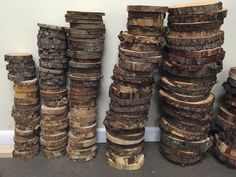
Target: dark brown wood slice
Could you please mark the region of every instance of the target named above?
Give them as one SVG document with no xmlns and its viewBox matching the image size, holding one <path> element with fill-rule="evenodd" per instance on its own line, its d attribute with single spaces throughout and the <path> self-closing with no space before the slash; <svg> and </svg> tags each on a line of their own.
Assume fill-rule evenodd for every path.
<svg viewBox="0 0 236 177">
<path fill-rule="evenodd" d="M 224 20 L 217 20 L 215 21 L 200 22 L 190 23 L 168 23 L 168 27 L 172 30 L 181 32 L 184 31 L 201 31 L 215 29 L 219 28 L 224 22 Z"/>
<path fill-rule="evenodd" d="M 216 12 L 210 13 L 198 14 L 182 15 L 169 15 L 168 18 L 168 22 L 173 23 L 186 23 L 201 22 L 210 21 L 221 20 L 225 18 L 226 18 L 227 14 L 227 10 L 226 9 L 222 9 L 222 10 Z"/>
<path fill-rule="evenodd" d="M 221 1 L 215 0 L 207 0 L 209 1 L 205 1 L 184 3 L 171 7 L 168 8 L 168 12 L 172 15 L 183 15 L 188 14 L 186 15 L 197 14 L 202 14 L 206 13 L 217 12 L 223 8 L 222 5 L 223 5 Z"/>
<path fill-rule="evenodd" d="M 127 11 L 130 12 L 162 12 L 164 13 L 168 11 L 168 7 L 166 6 L 154 6 L 138 5 L 130 5 L 128 6 L 127 7 Z"/>
</svg>

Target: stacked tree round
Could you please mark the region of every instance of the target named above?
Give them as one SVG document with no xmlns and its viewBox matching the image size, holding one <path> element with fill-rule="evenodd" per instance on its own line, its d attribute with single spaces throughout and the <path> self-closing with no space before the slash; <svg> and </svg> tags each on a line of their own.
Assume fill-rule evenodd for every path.
<svg viewBox="0 0 236 177">
<path fill-rule="evenodd" d="M 68 113 L 67 104 L 67 90 L 66 86 L 67 82 L 66 74 L 68 66 L 68 60 L 66 55 L 67 49 L 67 35 L 64 27 L 54 26 L 55 25 L 38 24 L 39 28 L 37 39 L 38 39 L 38 52 L 40 57 L 39 64 L 39 77 L 40 93 L 42 102 L 41 111 L 41 134 L 40 140 L 43 154 L 49 158 L 54 158 L 62 156 L 66 153 L 67 138 L 68 124 L 67 111 Z"/>
<path fill-rule="evenodd" d="M 152 93 L 153 81 L 154 83 L 153 74 L 161 59 L 162 47 L 165 41 L 163 32 L 155 31 L 157 29 L 164 29 L 163 24 L 167 7 L 145 6 L 128 6 L 128 10 L 129 16 L 127 26 L 129 32 L 121 32 L 119 38 L 121 42 L 119 48 L 119 61 L 114 67 L 112 78 L 113 82 L 110 86 L 109 95 L 111 99 L 110 104 L 110 109 L 107 113 L 104 122 L 106 129 L 107 147 L 107 161 L 109 165 L 115 168 L 123 170 L 135 170 L 141 168 L 144 163 L 144 156 L 143 152 L 144 148 L 144 138 L 145 128 L 148 118 L 148 114 Z"/>
<path fill-rule="evenodd" d="M 14 91 L 14 105 L 12 109 L 12 113 L 11 114 L 15 121 L 14 149 L 13 153 L 13 157 L 24 159 L 29 159 L 35 156 L 39 153 L 39 138 L 38 134 L 40 117 L 40 106 L 38 80 L 35 76 L 36 76 L 35 69 L 35 65 L 31 54 L 23 53 L 11 53 L 5 55 L 5 60 L 9 62 L 7 68 L 9 71 L 8 78 L 15 82 L 13 87 Z"/>
<path fill-rule="evenodd" d="M 70 22 L 70 28 L 67 29 L 68 37 L 68 46 L 67 55 L 69 58 L 69 67 L 70 89 L 70 107 L 71 107 L 69 115 L 70 122 L 69 143 L 68 142 L 67 152 L 70 158 L 74 160 L 85 161 L 91 160 L 95 157 L 97 148 L 96 143 L 96 126 L 97 114 L 96 99 L 99 92 L 100 80 L 102 76 L 101 69 L 101 61 L 103 53 L 105 36 L 105 26 L 102 17 L 105 13 L 68 11 L 65 16 L 66 22 Z"/>
<path fill-rule="evenodd" d="M 230 71 L 229 76 L 227 80 L 223 85 L 225 89 L 226 93 L 224 97 L 224 102 L 223 106 L 221 106 L 219 110 L 219 114 L 216 119 L 216 124 L 220 127 L 220 131 L 219 133 L 215 135 L 215 152 L 217 157 L 227 165 L 231 167 L 236 168 L 236 115 L 236 84 L 236 69 L 234 66 Z"/>
<path fill-rule="evenodd" d="M 167 37 L 167 45 L 168 57 L 162 62 L 161 69 L 161 86 L 160 95 L 163 100 L 163 106 L 164 112 L 160 124 L 162 132 L 161 139 L 161 153 L 169 160 L 182 166 L 194 164 L 203 158 L 207 150 L 211 145 L 211 141 L 208 136 L 209 127 L 213 112 L 214 95 L 210 92 L 216 81 L 216 76 L 222 69 L 222 63 L 225 53 L 222 47 L 224 39 L 224 32 L 220 28 L 228 11 L 223 9 L 221 1 L 210 0 L 210 1 L 178 5 L 174 7 L 169 8 L 168 24 L 169 30 Z"/>
</svg>

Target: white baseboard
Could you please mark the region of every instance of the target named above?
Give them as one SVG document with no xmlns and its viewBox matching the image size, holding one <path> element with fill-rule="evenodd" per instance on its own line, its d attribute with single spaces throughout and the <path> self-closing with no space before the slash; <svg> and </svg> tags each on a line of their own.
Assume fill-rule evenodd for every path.
<svg viewBox="0 0 236 177">
<path fill-rule="evenodd" d="M 145 130 L 145 141 L 148 142 L 155 142 L 160 140 L 160 129 L 157 127 L 146 127 Z M 14 134 L 14 131 L 12 130 L 2 130 L 4 131 L 0 131 L 0 146 L 3 145 L 9 145 L 14 144 L 13 138 Z M 106 128 L 97 128 L 97 142 L 100 143 L 104 143 L 106 142 L 105 129 Z"/>
</svg>

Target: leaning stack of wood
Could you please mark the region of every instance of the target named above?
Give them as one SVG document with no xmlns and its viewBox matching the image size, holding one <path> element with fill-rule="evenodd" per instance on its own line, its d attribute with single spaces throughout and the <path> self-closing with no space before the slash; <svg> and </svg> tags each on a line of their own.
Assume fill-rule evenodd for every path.
<svg viewBox="0 0 236 177">
<path fill-rule="evenodd" d="M 41 136 L 40 138 L 41 148 L 44 155 L 49 158 L 54 158 L 62 156 L 66 153 L 68 122 L 67 111 L 68 113 L 67 102 L 67 90 L 66 86 L 67 82 L 66 74 L 68 62 L 66 55 L 67 49 L 67 35 L 64 27 L 42 24 L 38 24 L 39 28 L 37 39 L 39 58 L 39 82 L 41 99 L 42 103 L 41 110 Z"/>
<path fill-rule="evenodd" d="M 127 25 L 128 31 L 120 33 L 119 38 L 121 42 L 119 48 L 119 61 L 114 67 L 112 78 L 113 82 L 110 86 L 109 95 L 111 99 L 110 105 L 110 109 L 107 113 L 104 122 L 106 129 L 107 147 L 107 161 L 110 166 L 122 170 L 135 170 L 141 168 L 144 163 L 144 156 L 143 152 L 144 148 L 144 140 L 145 126 L 147 122 L 147 118 L 152 94 L 153 80 L 153 74 L 161 58 L 161 52 L 164 41 L 165 43 L 164 36 L 165 28 L 163 24 L 167 7 L 147 6 L 128 6 L 128 12 L 129 16 Z"/>
<path fill-rule="evenodd" d="M 164 113 L 161 119 L 160 123 L 162 135 L 161 136 L 161 153 L 169 160 L 177 164 L 184 166 L 196 163 L 202 159 L 212 143 L 208 135 L 208 133 L 213 112 L 214 95 L 210 92 L 216 81 L 217 75 L 222 69 L 222 63 L 225 53 L 222 47 L 224 39 L 224 32 L 220 30 L 228 10 L 224 10 L 220 1 L 211 0 L 200 2 L 181 5 L 175 7 L 169 8 L 168 24 L 169 28 L 169 32 L 167 36 L 167 45 L 168 57 L 162 62 L 161 69 L 162 71 L 160 96 L 163 98 L 163 107 Z"/>
<path fill-rule="evenodd" d="M 101 69 L 101 61 L 104 47 L 105 31 L 105 26 L 102 17 L 105 13 L 87 12 L 67 11 L 65 16 L 66 22 L 70 22 L 70 28 L 67 29 L 68 37 L 68 49 L 67 54 L 69 58 L 69 67 L 70 89 L 70 109 L 69 116 L 70 124 L 69 139 L 67 149 L 67 154 L 72 160 L 87 161 L 92 159 L 95 157 L 97 148 L 96 143 L 96 136 L 97 114 L 96 99 L 99 92 L 100 80 L 102 76 Z"/>
<path fill-rule="evenodd" d="M 219 112 L 219 114 L 215 120 L 220 129 L 219 133 L 215 135 L 216 144 L 215 145 L 215 153 L 217 157 L 227 165 L 231 167 L 236 168 L 236 67 L 234 67 L 230 69 L 229 76 L 227 80 L 223 85 L 224 87 L 226 92 L 224 96 L 224 104 L 220 107 Z"/>
<path fill-rule="evenodd" d="M 14 105 L 12 109 L 12 116 L 15 121 L 15 129 L 14 142 L 15 142 L 14 146 L 13 157 L 24 159 L 29 159 L 35 156 L 39 153 L 39 133 L 38 135 L 40 116 L 40 105 L 38 81 L 36 77 L 36 70 L 34 61 L 31 54 L 23 53 L 11 53 L 5 55 L 5 61 L 8 61 L 7 68 L 8 72 L 9 70 L 8 76 L 9 80 L 14 81 L 14 85 L 13 88 L 15 92 L 14 97 Z"/>
</svg>

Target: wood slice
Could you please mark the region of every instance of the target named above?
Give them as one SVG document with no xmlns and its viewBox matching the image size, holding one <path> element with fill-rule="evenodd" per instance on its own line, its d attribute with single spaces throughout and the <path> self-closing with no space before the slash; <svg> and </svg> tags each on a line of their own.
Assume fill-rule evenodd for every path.
<svg viewBox="0 0 236 177">
<path fill-rule="evenodd" d="M 134 18 L 137 19 L 156 19 L 156 18 L 160 19 L 164 19 L 166 17 L 166 13 L 164 12 L 147 12 L 133 11 L 129 11 L 128 14 L 128 19 Z"/>
<path fill-rule="evenodd" d="M 44 156 L 48 158 L 52 158 L 52 159 L 61 157 L 66 154 L 66 148 L 65 147 L 63 148 L 58 150 L 52 151 L 46 149 L 42 149 L 42 152 Z"/>
<path fill-rule="evenodd" d="M 143 139 L 144 135 L 144 128 L 133 130 L 134 132 L 127 130 L 129 131 L 122 130 L 118 130 L 116 129 L 112 130 L 112 127 L 106 127 L 106 131 L 108 132 L 110 136 L 120 139 L 122 141 L 140 141 L 140 139 Z"/>
<path fill-rule="evenodd" d="M 207 108 L 212 106 L 215 99 L 214 95 L 211 93 L 207 99 L 205 100 L 200 101 L 196 102 L 187 102 L 178 100 L 172 97 L 162 90 L 159 91 L 161 97 L 169 103 L 174 105 L 173 106 L 179 107 L 184 109 L 185 108 L 191 107 L 192 109 L 192 110 L 196 108 L 196 109 L 201 108 Z"/>
<path fill-rule="evenodd" d="M 39 146 L 37 146 L 38 148 L 35 149 L 31 151 L 26 151 L 20 152 L 15 149 L 14 149 L 12 153 L 13 153 L 13 157 L 15 158 L 19 158 L 24 160 L 28 160 L 38 155 L 39 154 L 39 150 Z"/>
<path fill-rule="evenodd" d="M 141 26 L 141 27 L 145 26 L 143 27 L 161 26 L 163 25 L 164 19 L 162 18 L 143 18 L 145 19 L 139 18 L 128 18 L 127 25 Z"/>
<path fill-rule="evenodd" d="M 196 153 L 189 151 L 176 150 L 162 144 L 161 143 L 160 150 L 161 154 L 170 161 L 183 167 L 185 166 L 189 166 L 195 164 L 201 160 L 202 159 L 202 155 L 198 153 Z"/>
<path fill-rule="evenodd" d="M 125 41 L 121 42 L 119 47 L 121 47 L 129 50 L 138 51 L 151 51 L 162 50 L 162 48 L 161 43 L 157 44 L 151 44 L 135 43 L 123 42 Z"/>
<path fill-rule="evenodd" d="M 102 37 L 94 39 L 81 39 L 69 37 L 68 40 L 68 48 L 71 50 L 85 51 L 92 52 L 102 52 L 104 47 L 104 37 Z"/>
<path fill-rule="evenodd" d="M 127 7 L 127 11 L 130 12 L 160 12 L 164 13 L 168 11 L 168 7 L 166 6 L 154 6 L 138 5 L 130 5 L 128 6 Z"/>
<path fill-rule="evenodd" d="M 196 71 L 192 71 L 190 70 L 194 70 L 194 64 L 192 68 L 187 68 L 190 66 L 186 65 L 184 66 L 177 64 L 169 63 L 168 61 L 164 61 L 163 63 L 162 61 L 162 68 L 173 75 L 175 75 L 181 77 L 198 78 L 209 77 L 213 77 L 222 70 L 223 66 L 223 64 L 222 62 L 218 63 L 216 63 L 204 65 L 201 67 L 199 67 L 200 69 Z M 211 66 L 208 66 L 209 65 Z"/>
<path fill-rule="evenodd" d="M 66 141 L 67 143 L 68 137 L 66 136 L 64 137 L 63 138 L 59 140 L 49 141 L 44 140 L 41 136 L 40 139 L 40 144 L 44 146 L 49 147 L 58 146 L 65 143 Z"/>
<path fill-rule="evenodd" d="M 201 96 L 208 95 L 210 91 L 210 88 L 204 87 L 195 86 L 194 84 L 190 83 L 184 83 L 179 82 L 179 84 L 175 82 L 173 82 L 166 77 L 161 77 L 160 82 L 161 87 L 164 91 L 171 92 L 175 94 L 181 94 L 191 96 Z M 183 87 L 180 86 L 184 85 L 183 86 Z"/>
<path fill-rule="evenodd" d="M 225 131 L 231 131 L 229 130 L 235 131 L 236 129 L 236 124 L 233 123 L 228 121 L 229 120 L 226 120 L 222 117 L 219 115 L 218 115 L 215 121 L 217 125 Z"/>
<path fill-rule="evenodd" d="M 174 117 L 176 119 L 181 121 L 193 123 L 205 125 L 209 123 L 213 117 L 213 111 L 214 110 L 210 109 L 206 111 L 201 111 L 195 112 L 197 111 L 189 111 L 172 106 L 164 102 L 163 105 L 164 103 L 163 109 L 166 115 L 169 116 Z"/>
<path fill-rule="evenodd" d="M 150 63 L 135 62 L 124 60 L 119 60 L 119 66 L 124 69 L 127 70 L 132 71 L 147 72 L 152 72 L 153 70 L 154 69 L 152 64 Z"/>
<path fill-rule="evenodd" d="M 185 23 L 202 22 L 210 21 L 223 20 L 227 15 L 227 11 L 226 9 L 222 9 L 222 10 L 216 12 L 200 14 L 181 15 L 169 15 L 168 18 L 168 22 L 173 23 Z"/>
<path fill-rule="evenodd" d="M 85 60 L 92 59 L 98 59 L 102 58 L 102 53 L 100 52 L 96 52 L 80 51 L 75 51 L 68 49 L 67 52 L 67 56 L 71 59 L 73 60 L 71 61 L 78 61 L 75 59 L 81 59 L 79 60 L 87 59 Z"/>
<path fill-rule="evenodd" d="M 64 138 L 65 137 L 67 137 L 67 132 L 60 132 L 62 133 L 54 134 L 48 134 L 40 133 L 40 135 L 42 138 L 43 139 L 46 141 L 57 141 L 58 139 L 58 141 Z"/>
<path fill-rule="evenodd" d="M 203 31 L 205 30 L 218 29 L 222 24 L 223 26 L 224 20 L 216 20 L 214 21 L 199 22 L 191 23 L 168 23 L 168 27 L 172 30 L 181 32 L 184 31 L 184 32 L 189 31 Z"/>
<path fill-rule="evenodd" d="M 141 144 L 132 145 L 126 146 L 128 145 L 122 146 L 124 145 L 118 145 L 113 143 L 108 140 L 107 141 L 107 147 L 108 151 L 114 153 L 115 155 L 122 156 L 136 156 L 142 154 L 143 154 L 144 150 L 144 142 L 139 143 Z"/>
<path fill-rule="evenodd" d="M 91 138 L 93 139 L 77 142 L 71 141 L 71 139 L 68 140 L 68 144 L 71 146 L 78 148 L 87 148 L 92 146 L 96 144 L 96 138 Z"/>
<path fill-rule="evenodd" d="M 221 105 L 219 112 L 219 116 L 226 120 L 227 121 L 234 123 L 236 126 L 236 116 L 224 107 L 222 106 Z"/>
<path fill-rule="evenodd" d="M 111 99 L 112 104 L 115 103 L 120 106 L 135 106 L 147 104 L 150 104 L 151 97 L 150 96 L 142 98 L 130 99 L 121 99 L 111 94 L 109 94 L 109 95 Z"/>
<path fill-rule="evenodd" d="M 81 162 L 86 162 L 93 159 L 96 155 L 97 148 L 95 145 L 87 149 L 79 150 L 73 150 L 69 147 L 71 146 L 67 146 L 67 153 L 70 159 L 75 160 L 77 160 Z"/>
<path fill-rule="evenodd" d="M 137 114 L 146 114 L 148 112 L 150 105 L 150 104 L 143 105 L 130 107 L 123 107 L 117 106 L 110 104 L 110 109 L 115 112 L 120 113 L 124 113 L 136 115 Z"/>
<path fill-rule="evenodd" d="M 58 31 L 64 31 L 65 29 L 65 27 L 58 26 L 45 24 L 39 23 L 37 24 L 40 28 L 53 30 Z"/>
<path fill-rule="evenodd" d="M 193 132 L 187 131 L 180 129 L 176 128 L 175 126 L 170 124 L 167 120 L 168 119 L 166 119 L 162 117 L 160 121 L 160 124 L 163 129 L 167 132 L 176 136 L 184 140 L 189 141 L 199 141 L 207 138 L 208 134 L 204 133 Z"/>
<path fill-rule="evenodd" d="M 122 41 L 132 43 L 138 43 L 151 44 L 155 44 L 166 41 L 164 37 L 150 36 L 135 35 L 129 34 L 129 33 L 125 31 L 121 31 L 118 37 L 119 37 L 120 41 Z"/>
<path fill-rule="evenodd" d="M 93 19 L 95 17 L 100 17 L 105 15 L 105 13 L 101 12 L 88 12 L 74 11 L 67 11 L 67 14 L 71 16 L 81 17 L 85 17 L 84 16 L 90 19 L 90 18 Z"/>
<path fill-rule="evenodd" d="M 81 36 L 82 38 L 82 35 L 85 35 L 84 39 L 86 37 L 90 38 L 101 37 L 105 34 L 105 28 L 101 29 L 89 29 L 85 30 L 74 28 L 69 28 L 68 30 L 67 28 L 67 33 L 68 33 L 70 37 L 75 37 L 75 38 L 79 36 L 79 37 Z"/>
<path fill-rule="evenodd" d="M 105 126 L 106 127 L 110 127 L 112 129 L 117 131 L 128 130 L 143 129 L 145 126 L 147 122 L 147 118 L 143 116 L 144 117 L 137 116 L 136 118 L 132 118 L 132 119 L 113 114 L 109 111 L 108 113 L 107 111 L 106 117 L 103 123 Z"/>
<path fill-rule="evenodd" d="M 32 55 L 28 53 L 7 53 L 9 54 L 5 54 L 4 57 L 5 61 L 9 62 L 10 63 L 15 61 L 17 62 L 21 62 L 25 60 L 27 61 L 31 61 L 32 59 Z"/>
<path fill-rule="evenodd" d="M 152 94 L 152 88 L 149 86 L 140 87 L 138 88 L 131 85 L 125 85 L 112 83 L 110 87 L 110 92 L 117 97 L 123 99 L 130 99 L 141 98 L 149 96 Z"/>
<path fill-rule="evenodd" d="M 80 17 L 82 16 L 78 16 L 72 15 L 72 16 L 68 14 L 66 14 L 65 17 L 65 21 L 70 23 L 83 24 L 99 24 L 103 23 L 102 18 L 98 19 L 100 18 L 94 19 L 88 19 L 90 18 L 86 19 L 82 19 L 84 18 L 84 16 Z"/>
<path fill-rule="evenodd" d="M 112 157 L 110 153 L 107 153 L 107 162 L 111 167 L 121 170 L 137 170 L 141 168 L 144 164 L 144 155 L 142 154 L 136 157 L 132 157 L 132 156 L 129 158 L 125 157 L 121 157 L 114 154 L 112 154 Z M 133 160 L 128 160 L 131 159 Z"/>
<path fill-rule="evenodd" d="M 232 149 L 228 146 L 222 141 L 219 139 L 217 135 L 216 136 L 216 145 L 214 151 L 215 149 L 215 153 L 218 158 L 219 159 L 223 162 L 230 167 L 235 168 L 236 168 L 236 155 L 235 155 L 236 153 L 235 148 L 232 148 Z"/>
<path fill-rule="evenodd" d="M 158 56 L 161 56 L 161 52 L 159 51 L 135 51 L 126 49 L 120 46 L 119 47 L 119 53 L 121 53 L 125 55 L 126 56 L 141 58 L 146 58 Z"/>
<path fill-rule="evenodd" d="M 41 113 L 44 114 L 56 115 L 65 114 L 63 113 L 67 112 L 67 106 L 59 107 L 51 108 L 44 105 L 42 105 L 41 108 Z"/>
<path fill-rule="evenodd" d="M 146 63 L 159 64 L 161 62 L 162 58 L 161 54 L 160 56 L 156 56 L 144 58 L 140 57 L 136 57 L 124 55 L 123 52 L 119 52 L 119 58 L 120 60 L 124 60 L 134 62 L 141 62 Z"/>
<path fill-rule="evenodd" d="M 135 76 L 129 75 L 123 75 L 125 74 L 121 68 L 116 65 L 115 66 L 113 72 L 113 76 L 111 77 L 115 80 L 121 81 L 132 84 L 142 84 L 144 86 L 151 85 L 153 82 L 153 78 L 151 77 L 140 77 L 133 75 Z"/>
<path fill-rule="evenodd" d="M 127 27 L 129 34 L 135 35 L 139 35 L 154 36 L 162 36 L 166 34 L 168 30 L 168 28 L 164 26 L 153 26 L 149 27 L 145 26 L 141 26 L 127 25 Z"/>
<path fill-rule="evenodd" d="M 203 37 L 188 38 L 178 37 L 168 35 L 167 37 L 167 41 L 169 45 L 175 45 L 188 46 L 203 45 L 215 42 L 219 40 L 223 40 L 224 38 L 224 33 L 223 31 L 219 31 L 221 32 L 215 34 Z"/>
<path fill-rule="evenodd" d="M 83 61 L 79 62 L 70 61 L 69 64 L 70 67 L 79 68 L 87 69 L 94 68 L 100 68 L 101 66 L 101 62 L 88 62 L 90 61 L 86 62 L 81 62 Z"/>
<path fill-rule="evenodd" d="M 219 12 L 217 11 L 222 10 L 222 5 L 223 5 L 221 1 L 217 0 L 210 0 L 206 1 L 200 1 L 185 3 L 179 4 L 168 8 L 168 12 L 172 15 L 183 15 L 188 14 L 186 15 L 197 14 L 201 14 L 215 12 Z"/>
<path fill-rule="evenodd" d="M 132 145 L 137 144 L 143 141 L 144 139 L 143 135 L 139 140 L 126 140 L 116 137 L 112 136 L 110 133 L 106 132 L 106 138 L 110 141 L 116 144 L 123 145 Z"/>
<path fill-rule="evenodd" d="M 206 139 L 198 141 L 186 141 L 176 137 L 163 131 L 161 134 L 161 143 L 165 145 L 174 149 L 180 149 L 184 151 L 200 152 L 203 153 L 207 151 L 212 145 L 212 141 L 208 136 Z"/>
<path fill-rule="evenodd" d="M 181 31 L 182 32 L 178 31 L 169 30 L 169 35 L 172 36 L 178 37 L 181 38 L 181 37 L 186 38 L 194 38 L 199 37 L 197 38 L 203 37 L 210 36 L 220 32 L 221 31 L 220 28 L 216 28 L 218 29 L 213 29 L 201 31 L 185 31 L 187 32 Z"/>
<path fill-rule="evenodd" d="M 196 58 L 189 58 L 173 55 L 168 54 L 170 55 L 168 55 L 167 60 L 170 61 L 174 62 L 178 64 L 189 65 L 200 65 L 198 66 L 204 65 L 209 63 L 218 62 L 222 62 L 225 56 L 225 51 L 222 51 L 221 53 L 207 57 L 195 59 Z"/>
</svg>

